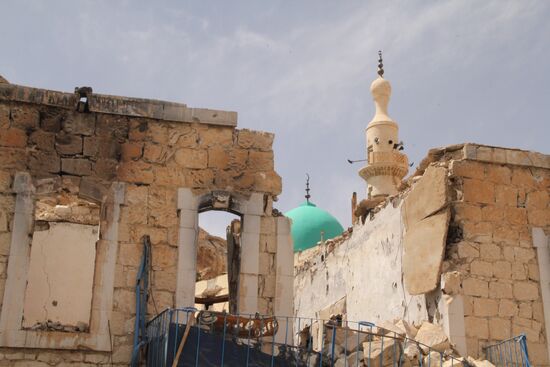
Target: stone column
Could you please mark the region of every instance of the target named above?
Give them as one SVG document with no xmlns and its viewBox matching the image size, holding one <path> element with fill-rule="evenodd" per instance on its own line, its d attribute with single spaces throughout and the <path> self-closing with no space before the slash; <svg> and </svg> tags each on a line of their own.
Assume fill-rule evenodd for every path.
<svg viewBox="0 0 550 367">
<path fill-rule="evenodd" d="M 550 329 L 550 247 L 550 237 L 546 235 L 542 228 L 533 228 L 532 231 L 533 245 L 537 251 L 537 256 L 540 278 L 540 283 L 543 305 L 545 324 L 545 333 L 547 336 Z M 546 337 L 547 348 L 550 360 L 550 338 Z"/>
<path fill-rule="evenodd" d="M 0 331 L 12 331 L 21 329 L 25 291 L 27 282 L 27 276 L 30 259 L 30 247 L 32 226 L 34 219 L 34 200 L 33 196 L 35 191 L 31 176 L 27 173 L 20 172 L 15 175 L 13 189 L 16 194 L 15 210 L 11 235 L 10 251 L 8 260 L 7 277 L 0 319 Z"/>
<path fill-rule="evenodd" d="M 176 308 L 189 307 L 194 307 L 195 303 L 196 262 L 197 258 L 198 215 L 198 197 L 195 196 L 189 188 L 179 188 L 178 193 L 179 228 L 177 277 L 176 284 Z"/>
<path fill-rule="evenodd" d="M 290 318 L 286 326 L 287 321 L 281 318 L 285 316 L 292 317 L 294 314 L 294 261 L 293 244 L 290 232 L 290 220 L 285 217 L 277 217 L 276 225 L 277 229 L 276 235 L 277 241 L 276 264 L 276 282 L 274 306 L 274 314 L 280 317 L 281 323 L 280 328 L 284 329 L 288 328 L 288 335 L 293 335 L 293 324 Z M 285 338 L 285 330 L 281 330 L 276 336 L 276 342 L 283 343 Z"/>
</svg>

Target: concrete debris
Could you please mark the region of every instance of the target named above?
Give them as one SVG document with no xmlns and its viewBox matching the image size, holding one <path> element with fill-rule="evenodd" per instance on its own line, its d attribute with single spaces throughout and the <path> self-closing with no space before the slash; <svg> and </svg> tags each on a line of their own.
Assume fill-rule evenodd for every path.
<svg viewBox="0 0 550 367">
<path fill-rule="evenodd" d="M 424 322 L 419 329 L 402 319 L 391 321 L 385 321 L 378 324 L 376 329 L 371 332 L 359 332 L 340 326 L 332 320 L 324 323 L 324 343 L 322 347 L 314 342 L 308 345 L 308 350 L 313 351 L 315 355 L 301 356 L 304 360 L 309 359 L 309 366 L 314 359 L 317 366 L 321 355 L 324 362 L 330 363 L 334 361 L 334 366 L 359 366 L 384 367 L 398 365 L 408 367 L 428 366 L 439 367 L 469 366 L 474 367 L 494 367 L 488 360 L 476 360 L 471 357 L 466 359 L 457 355 L 442 328 L 429 322 Z M 301 333 L 307 333 L 309 338 L 310 326 Z M 320 350 L 315 351 L 317 346 Z"/>
<path fill-rule="evenodd" d="M 415 340 L 422 344 L 421 348 L 425 353 L 429 347 L 439 352 L 444 352 L 445 350 L 450 348 L 450 344 L 449 340 L 442 327 L 428 322 L 424 322 L 418 331 Z"/>
</svg>

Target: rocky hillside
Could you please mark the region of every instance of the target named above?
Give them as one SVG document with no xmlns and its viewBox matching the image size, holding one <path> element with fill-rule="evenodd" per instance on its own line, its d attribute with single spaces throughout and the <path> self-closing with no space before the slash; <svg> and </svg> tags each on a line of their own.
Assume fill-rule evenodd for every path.
<svg viewBox="0 0 550 367">
<path fill-rule="evenodd" d="M 227 272 L 226 260 L 227 252 L 227 247 L 226 240 L 217 236 L 213 236 L 201 228 L 199 230 L 197 262 L 197 281 L 202 280 L 206 280 L 214 278 L 222 274 Z"/>
</svg>

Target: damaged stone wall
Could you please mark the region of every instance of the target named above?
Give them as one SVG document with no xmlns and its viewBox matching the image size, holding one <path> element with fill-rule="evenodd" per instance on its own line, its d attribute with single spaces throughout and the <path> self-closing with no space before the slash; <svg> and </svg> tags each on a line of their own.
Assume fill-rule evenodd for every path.
<svg viewBox="0 0 550 367">
<path fill-rule="evenodd" d="M 177 193 L 183 188 L 199 199 L 215 192 L 223 192 L 232 200 L 237 200 L 245 222 L 249 260 L 255 262 L 242 277 L 255 286 L 243 290 L 243 296 L 257 300 L 256 312 L 292 312 L 292 260 L 282 263 L 292 252 L 287 218 L 274 216 L 271 205 L 281 191 L 281 179 L 274 170 L 272 145 L 274 134 L 236 129 L 236 113 L 190 108 L 182 104 L 84 93 L 64 93 L 0 83 L 0 293 L 3 317 L 0 323 L 0 363 L 8 364 L 24 360 L 28 365 L 57 364 L 103 364 L 128 365 L 131 356 L 135 310 L 135 281 L 142 254 L 141 237 L 149 234 L 152 244 L 151 294 L 148 310 L 151 317 L 168 307 L 179 307 L 177 283 L 184 273 L 178 258 L 182 247 L 181 239 L 187 228 L 181 208 L 191 205 Z M 86 215 L 99 215 L 100 226 L 96 252 L 90 326 L 88 331 L 65 331 L 21 330 L 25 287 L 36 208 L 40 215 L 40 194 L 56 198 L 73 197 L 98 202 L 97 211 Z M 49 219 L 63 222 L 63 213 L 80 210 L 72 198 Z M 194 288 L 178 290 L 194 298 Z M 196 243 L 184 243 L 186 248 L 195 248 Z"/>
<path fill-rule="evenodd" d="M 363 224 L 357 223 L 350 234 L 295 255 L 295 277 L 296 316 L 327 318 L 327 311 L 346 300 L 340 312 L 349 320 L 365 320 L 375 322 L 402 318 L 418 326 L 423 319 L 441 325 L 458 351 L 463 355 L 483 357 L 483 346 L 526 332 L 530 358 L 535 365 L 548 365 L 548 353 L 544 311 L 542 292 L 548 292 L 548 285 L 540 282 L 541 274 L 547 274 L 550 263 L 547 259 L 538 259 L 532 236 L 534 228 L 542 237 L 550 235 L 550 156 L 538 153 L 468 144 L 463 144 L 430 151 L 415 174 L 402 184 L 399 194 L 389 198 L 378 206 Z"/>
<path fill-rule="evenodd" d="M 356 224 L 350 237 L 339 243 L 327 246 L 323 244 L 295 255 L 295 315 L 302 317 L 325 317 L 323 310 L 345 298 L 345 312 L 348 320 L 363 320 L 378 322 L 399 317 L 413 323 L 427 319 L 426 303 L 423 296 L 413 296 L 405 287 L 403 275 L 403 237 L 404 225 L 402 217 L 403 205 L 403 198 L 395 197 L 363 224 Z"/>
<path fill-rule="evenodd" d="M 541 266 L 549 267 L 547 259 L 539 259 L 533 244 L 532 231 L 536 227 L 550 235 L 550 156 L 531 152 L 482 146 L 466 145 L 457 151 L 460 155 L 448 163 L 455 199 L 452 206 L 452 217 L 444 271 L 457 271 L 461 281 L 460 287 L 449 293 L 462 295 L 468 353 L 475 356 L 482 353 L 482 348 L 488 343 L 506 339 L 525 332 L 531 361 L 536 365 L 548 365 L 548 336 L 545 324 L 544 309 L 550 306 L 543 304 L 541 290 L 547 289 L 548 285 L 540 282 Z"/>
</svg>

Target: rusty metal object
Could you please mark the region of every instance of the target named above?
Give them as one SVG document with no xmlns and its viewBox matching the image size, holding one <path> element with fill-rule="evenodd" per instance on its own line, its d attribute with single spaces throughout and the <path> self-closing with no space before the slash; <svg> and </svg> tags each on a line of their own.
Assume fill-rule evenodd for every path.
<svg viewBox="0 0 550 367">
<path fill-rule="evenodd" d="M 278 320 L 274 317 L 259 317 L 258 315 L 254 317 L 246 317 L 219 312 L 205 311 L 200 311 L 197 316 L 197 324 L 208 326 L 211 332 L 225 333 L 231 335 L 241 338 L 256 338 L 274 336 L 278 330 Z"/>
</svg>

